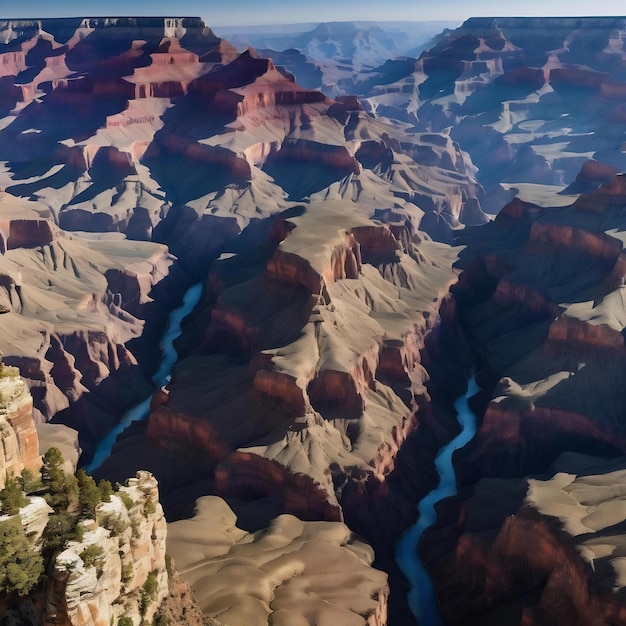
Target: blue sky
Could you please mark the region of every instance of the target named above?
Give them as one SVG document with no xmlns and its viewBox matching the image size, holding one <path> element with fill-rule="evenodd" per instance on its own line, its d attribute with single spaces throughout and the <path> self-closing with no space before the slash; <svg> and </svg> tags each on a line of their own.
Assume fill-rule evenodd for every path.
<svg viewBox="0 0 626 626">
<path fill-rule="evenodd" d="M 577 0 L 525 0 L 525 2 L 507 3 L 502 0 L 444 0 L 438 3 L 431 0 L 313 0 L 160 0 L 0 0 L 0 18 L 123 15 L 189 15 L 203 17 L 209 26 L 267 24 L 328 21 L 367 20 L 462 20 L 473 15 L 622 15 L 626 12 L 624 4 L 615 0 L 596 2 Z"/>
</svg>

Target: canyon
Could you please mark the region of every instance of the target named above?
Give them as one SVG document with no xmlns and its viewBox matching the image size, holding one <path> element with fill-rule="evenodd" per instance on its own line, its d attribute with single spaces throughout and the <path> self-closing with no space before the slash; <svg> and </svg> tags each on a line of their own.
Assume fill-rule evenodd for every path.
<svg viewBox="0 0 626 626">
<path fill-rule="evenodd" d="M 52 623 L 84 625 L 144 617 L 140 590 L 150 572 L 158 571 L 152 612 L 179 621 L 183 605 L 191 623 L 417 625 L 406 579 L 395 555 L 416 559 L 416 539 L 397 542 L 419 517 L 418 504 L 440 482 L 437 454 L 461 432 L 456 404 L 474 375 L 479 390 L 466 400 L 476 418 L 476 436 L 451 455 L 458 493 L 437 502 L 418 549 L 446 624 L 626 624 L 622 573 L 624 456 L 626 439 L 622 383 L 625 363 L 624 124 L 620 99 L 625 78 L 624 18 L 475 18 L 439 34 L 423 52 L 406 48 L 414 39 L 390 39 L 384 28 L 330 24 L 290 39 L 286 50 L 238 49 L 196 17 L 0 20 L 0 346 L 8 383 L 0 381 L 0 486 L 26 468 L 37 471 L 46 448 L 60 447 L 72 472 L 79 465 L 120 486 L 135 503 L 126 508 L 123 495 L 112 496 L 85 525 L 83 543 L 68 546 L 58 559 L 46 606 Z M 77 556 L 95 543 L 107 547 L 113 565 L 102 579 Z M 198 298 L 186 307 L 173 348 L 163 346 L 164 334 L 190 287 Z M 114 540 L 107 524 L 113 514 L 129 526 Z M 165 548 L 176 566 L 167 572 Z M 161 371 L 162 351 L 172 358 Z"/>
</svg>

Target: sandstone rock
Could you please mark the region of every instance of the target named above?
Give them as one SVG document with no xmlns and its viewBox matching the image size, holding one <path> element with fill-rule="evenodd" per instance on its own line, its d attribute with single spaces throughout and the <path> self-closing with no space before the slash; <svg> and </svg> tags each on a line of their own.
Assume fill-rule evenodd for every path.
<svg viewBox="0 0 626 626">
<path fill-rule="evenodd" d="M 290 515 L 282 515 L 274 520 L 269 528 L 250 535 L 236 527 L 237 518 L 222 499 L 208 496 L 198 501 L 195 516 L 191 519 L 170 524 L 168 548 L 172 553 L 181 576 L 189 581 L 205 613 L 218 619 L 225 624 L 266 624 L 270 620 L 277 625 L 314 622 L 320 624 L 364 624 L 375 626 L 387 623 L 387 587 L 385 574 L 370 567 L 374 555 L 369 547 L 355 538 L 345 525 L 337 522 L 303 522 Z"/>
<path fill-rule="evenodd" d="M 0 438 L 2 442 L 0 449 L 0 488 L 4 487 L 7 478 L 18 476 L 24 468 L 37 473 L 41 465 L 38 438 L 33 419 L 32 408 L 32 398 L 24 382 L 20 377 L 18 371 L 12 372 L 10 368 L 2 365 L 3 375 L 0 379 Z"/>
<path fill-rule="evenodd" d="M 81 542 L 69 542 L 67 547 L 56 559 L 48 586 L 43 623 L 52 625 L 93 626 L 106 625 L 122 616 L 129 616 L 138 623 L 142 617 L 151 620 L 160 603 L 168 593 L 168 579 L 165 564 L 166 525 L 161 506 L 158 501 L 158 490 L 156 480 L 146 472 L 138 472 L 136 478 L 128 480 L 128 486 L 120 488 L 119 494 L 111 495 L 111 502 L 98 505 L 95 519 L 82 522 L 84 536 Z M 155 591 L 142 614 L 142 588 L 149 576 L 154 578 Z M 102 552 L 96 555 L 93 563 L 85 563 L 81 555 L 85 549 L 100 547 Z"/>
</svg>

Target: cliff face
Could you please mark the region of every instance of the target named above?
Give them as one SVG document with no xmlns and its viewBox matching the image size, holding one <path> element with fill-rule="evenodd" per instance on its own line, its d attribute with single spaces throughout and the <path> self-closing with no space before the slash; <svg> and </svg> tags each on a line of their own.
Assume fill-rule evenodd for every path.
<svg viewBox="0 0 626 626">
<path fill-rule="evenodd" d="M 624 243 L 620 233 L 624 203 L 622 175 L 567 207 L 542 207 L 517 200 L 506 206 L 493 223 L 480 229 L 467 229 L 460 239 L 468 246 L 460 258 L 464 270 L 453 290 L 460 322 L 478 357 L 476 373 L 484 388 L 472 402 L 479 416 L 476 437 L 453 456 L 458 481 L 463 487 L 458 496 L 439 505 L 437 526 L 423 535 L 419 550 L 433 575 L 444 619 L 452 624 L 490 623 L 494 620 L 527 624 L 610 624 L 624 621 L 618 563 L 613 547 L 601 554 L 598 545 L 618 543 L 622 516 L 620 477 L 622 459 L 600 461 L 563 451 L 614 456 L 626 449 L 621 381 L 625 368 L 620 276 Z M 522 476 L 546 471 L 540 480 L 522 480 Z M 433 397 L 439 414 L 446 405 Z"/>
<path fill-rule="evenodd" d="M 617 554 L 624 535 L 614 525 L 622 519 L 622 491 L 619 485 L 624 463 L 623 456 L 611 461 L 570 453 L 561 456 L 551 468 L 551 473 L 539 479 L 482 481 L 462 495 L 461 500 L 447 507 L 446 521 L 430 534 L 422 545 L 425 558 L 435 575 L 446 620 L 453 624 L 469 624 L 498 617 L 511 623 L 540 624 L 548 620 L 556 625 L 622 623 L 625 617 L 622 595 L 621 567 Z M 444 563 L 436 546 L 456 543 L 452 559 Z M 486 501 L 498 502 L 489 512 L 484 509 Z M 523 603 L 516 601 L 522 594 L 527 598 Z"/>
<path fill-rule="evenodd" d="M 69 542 L 65 550 L 57 556 L 47 589 L 43 623 L 52 626 L 97 626 L 110 623 L 126 615 L 138 623 L 142 619 L 151 620 L 168 592 L 168 578 L 165 565 L 166 522 L 158 498 L 157 483 L 151 475 L 140 471 L 135 478 L 129 480 L 127 487 L 120 487 L 118 494 L 111 496 L 111 502 L 99 504 L 96 511 L 96 519 L 82 522 L 83 538 L 81 542 Z M 88 561 L 84 552 L 96 548 L 102 549 L 95 558 Z M 154 582 L 147 584 L 149 578 Z"/>
<path fill-rule="evenodd" d="M 0 365 L 2 369 L 2 375 L 0 381 L 0 489 L 4 488 L 7 478 L 18 476 L 24 468 L 36 472 L 40 467 L 39 444 L 32 413 L 33 401 L 26 385 L 15 368 L 10 368 Z"/>
<path fill-rule="evenodd" d="M 121 616 L 131 616 L 137 624 L 141 619 L 151 620 L 169 592 L 165 560 L 166 522 L 159 499 L 157 481 L 148 472 L 138 472 L 135 478 L 131 479 L 106 502 L 97 505 L 94 519 L 79 521 L 81 540 L 67 542 L 63 551 L 56 556 L 46 583 L 31 593 L 28 600 L 33 619 L 50 626 L 94 626 L 107 625 Z M 40 444 L 32 413 L 32 398 L 17 369 L 2 365 L 0 380 L 0 442 L 0 488 L 4 488 L 7 478 L 17 477 L 24 468 L 37 475 L 41 466 Z M 43 535 L 53 510 L 42 497 L 32 495 L 18 513 L 25 535 L 33 551 L 41 551 Z M 74 473 L 77 454 L 76 431 L 57 425 L 43 425 L 41 451 L 45 452 L 52 444 L 70 452 L 66 471 Z M 6 614 L 4 601 L 0 604 L 2 616 L 7 617 L 16 606 L 14 601 Z M 193 602 L 180 600 L 181 604 L 192 607 Z M 8 520 L 8 515 L 1 515 L 2 521 Z"/>
<path fill-rule="evenodd" d="M 620 272 L 623 243 L 613 228 L 618 227 L 623 199 L 620 193 L 621 175 L 616 180 L 568 207 L 552 210 L 514 204 L 506 207 L 490 229 L 491 243 L 484 247 L 486 233 L 471 241 L 481 253 L 480 265 L 476 260 L 469 263 L 455 295 L 463 305 L 465 323 L 470 334 L 478 332 L 479 352 L 484 359 L 484 380 L 495 387 L 492 401 L 486 408 L 477 437 L 459 457 L 464 471 L 476 476 L 475 471 L 498 472 L 497 463 L 509 476 L 541 468 L 560 447 L 559 440 L 601 442 L 621 450 L 624 444 L 622 414 L 611 372 L 618 376 L 624 366 L 624 350 L 622 314 L 616 299 L 621 289 Z M 531 462 L 533 441 L 543 440 L 544 451 Z M 501 248 L 501 242 L 515 230 L 515 248 Z M 540 370 L 532 383 L 525 381 L 523 371 Z M 592 371 L 601 364 L 606 376 L 600 381 Z M 499 450 L 490 460 L 480 461 L 487 449 Z M 599 394 L 607 400 L 600 409 L 591 401 Z M 503 332 L 508 336 L 508 351 L 499 343 Z M 476 331 L 479 310 L 483 318 L 483 330 Z M 502 454 L 509 445 L 517 451 L 513 454 Z"/>
<path fill-rule="evenodd" d="M 198 258 L 208 235 L 203 228 L 189 229 L 178 217 L 159 230 L 158 225 L 172 207 L 203 212 L 197 201 L 205 197 L 213 210 L 225 204 L 216 192 L 230 184 L 250 191 L 263 214 L 284 195 L 266 182 L 254 181 L 263 170 L 293 198 L 302 198 L 351 173 L 358 175 L 362 170 L 355 154 L 361 141 L 394 140 L 394 151 L 407 153 L 415 163 L 448 172 L 435 181 L 459 192 L 452 208 L 453 224 L 465 202 L 476 206 L 471 211 L 480 216 L 480 190 L 474 187 L 472 173 L 463 180 L 453 174 L 466 171 L 455 151 L 446 150 L 443 159 L 438 159 L 438 151 L 388 127 L 363 133 L 363 127 L 372 126 L 356 98 L 334 102 L 320 92 L 299 86 L 288 72 L 279 72 L 271 60 L 259 58 L 252 49 L 238 55 L 233 47 L 218 38 L 196 18 L 163 20 L 156 18 L 149 24 L 140 18 L 3 22 L 2 76 L 6 89 L 5 113 L 31 126 L 38 139 L 5 128 L 0 154 L 9 148 L 20 164 L 18 171 L 40 156 L 48 161 L 46 172 L 32 180 L 16 171 L 0 183 L 15 193 L 41 198 L 56 213 L 60 226 L 71 230 L 127 232 L 133 238 L 148 239 L 157 228 L 158 238 L 177 243 L 182 232 L 171 238 L 167 234 L 182 228 L 188 243 L 177 250 L 191 266 L 215 252 L 223 242 L 220 238 Z M 319 172 L 299 181 L 281 173 L 286 166 L 314 164 Z M 239 194 L 236 233 L 245 225 L 255 204 Z M 348 140 L 336 123 L 358 133 Z M 55 127 L 38 128 L 42 119 L 55 119 Z M 396 191 L 399 198 L 409 190 L 401 180 Z M 413 198 L 428 203 L 430 192 Z M 203 123 L 209 111 L 216 124 Z M 27 106 L 35 99 L 44 106 Z M 235 136 L 229 129 L 237 119 Z M 445 198 L 444 188 L 435 193 Z M 192 129 L 187 123 L 197 117 Z"/>
<path fill-rule="evenodd" d="M 180 277 L 172 266 L 174 260 L 163 245 L 146 243 L 129 244 L 123 238 L 88 236 L 71 237 L 55 226 L 49 210 L 39 203 L 20 199 L 5 192 L 0 192 L 0 212 L 6 221 L 6 246 L 0 259 L 0 301 L 8 311 L 3 318 L 4 327 L 16 331 L 3 333 L 0 343 L 6 363 L 19 367 L 30 388 L 36 422 L 47 421 L 65 411 L 67 415 L 65 421 L 81 429 L 88 440 L 102 433 L 116 418 L 99 408 L 100 419 L 92 420 L 88 430 L 82 424 L 87 413 L 93 414 L 94 396 L 110 396 L 106 381 L 116 377 L 126 377 L 126 383 L 118 379 L 117 385 L 122 391 L 121 406 L 148 385 L 145 374 L 137 364 L 155 349 L 147 337 L 162 325 L 165 311 L 153 301 L 155 293 L 162 297 L 180 294 L 180 286 L 166 287 L 170 273 Z M 39 238 L 41 222 L 46 224 L 46 237 Z M 143 335 L 147 340 L 139 339 L 131 349 L 127 344 Z M 132 391 L 130 380 L 137 389 Z"/>
</svg>

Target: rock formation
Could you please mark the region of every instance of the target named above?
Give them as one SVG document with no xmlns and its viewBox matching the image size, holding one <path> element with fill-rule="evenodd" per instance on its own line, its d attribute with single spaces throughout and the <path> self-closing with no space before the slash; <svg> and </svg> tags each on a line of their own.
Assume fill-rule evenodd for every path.
<svg viewBox="0 0 626 626">
<path fill-rule="evenodd" d="M 289 25 L 278 27 L 274 33 L 271 24 L 263 28 L 261 32 L 251 29 L 248 33 L 245 26 L 221 27 L 216 30 L 218 34 L 225 37 L 240 49 L 251 46 L 296 77 L 299 84 L 310 89 L 319 89 L 332 98 L 355 93 L 363 78 L 375 73 L 391 59 L 416 55 L 425 48 L 432 38 L 448 27 L 455 27 L 458 23 L 441 21 L 377 22 L 358 21 L 354 22 L 323 22 L 304 32 L 289 31 Z"/>
<path fill-rule="evenodd" d="M 125 376 L 128 382 L 117 387 L 122 390 L 121 406 L 147 386 L 145 374 L 138 372 L 136 356 L 154 348 L 141 343 L 131 350 L 127 345 L 163 322 L 164 311 L 156 307 L 150 294 L 153 287 L 165 279 L 172 270 L 173 258 L 162 245 L 138 242 L 130 245 L 120 236 L 78 235 L 69 236 L 54 225 L 50 212 L 37 202 L 21 200 L 5 192 L 0 192 L 0 209 L 6 224 L 6 250 L 0 258 L 0 299 L 9 311 L 3 318 L 4 326 L 13 331 L 3 333 L 0 343 L 7 364 L 19 367 L 31 390 L 36 422 L 48 420 L 64 411 L 71 413 L 65 421 L 81 429 L 82 437 L 104 432 L 112 423 L 111 404 L 108 410 L 93 398 L 103 391 L 110 376 Z M 85 430 L 80 425 L 88 411 L 93 418 Z M 46 224 L 46 237 L 39 238 L 40 224 Z M 168 289 L 172 294 L 181 293 L 179 287 Z M 93 420 L 95 410 L 100 417 Z"/>
<path fill-rule="evenodd" d="M 168 592 L 168 579 L 165 562 L 166 523 L 158 497 L 158 487 L 155 479 L 146 472 L 138 472 L 137 476 L 120 488 L 118 493 L 111 496 L 111 502 L 98 504 L 95 519 L 81 522 L 83 537 L 82 541 L 70 541 L 65 550 L 56 557 L 47 590 L 43 623 L 49 625 L 94 626 L 105 623 L 116 622 L 119 617 L 126 616 L 138 623 L 143 619 L 150 621 Z M 93 547 L 99 548 L 95 557 L 88 560 L 85 554 Z"/>
<path fill-rule="evenodd" d="M 551 474 L 538 479 L 516 480 L 484 480 L 463 494 L 462 502 L 447 507 L 446 523 L 431 533 L 423 544 L 425 556 L 436 574 L 446 618 L 451 624 L 496 623 L 540 624 L 548 620 L 555 624 L 597 624 L 622 623 L 624 619 L 623 584 L 619 554 L 623 541 L 623 500 L 621 483 L 624 461 L 623 456 L 611 461 L 568 452 L 560 456 L 551 467 Z M 438 541 L 440 546 L 456 543 L 453 560 L 441 561 L 441 551 L 434 548 Z M 518 601 L 523 594 L 526 601 Z"/>
<path fill-rule="evenodd" d="M 552 466 L 552 473 L 540 480 L 522 480 L 528 473 L 545 472 L 563 451 L 612 456 L 626 450 L 621 381 L 624 369 L 622 282 L 623 244 L 620 227 L 624 203 L 622 175 L 566 207 L 542 207 L 517 200 L 504 207 L 492 225 L 468 230 L 462 237 L 467 246 L 460 259 L 464 269 L 453 292 L 458 305 L 459 321 L 478 356 L 478 377 L 484 389 L 474 403 L 481 417 L 477 434 L 467 446 L 454 455 L 458 481 L 465 486 L 458 497 L 441 505 L 437 527 L 423 536 L 420 549 L 435 578 L 443 614 L 449 623 L 545 623 L 622 623 L 619 575 L 614 551 L 596 552 L 596 545 L 621 541 L 615 535 L 623 518 L 619 493 L 618 461 L 600 461 L 569 454 Z"/>
<path fill-rule="evenodd" d="M 453 623 L 500 616 L 530 624 L 623 620 L 619 591 L 619 538 L 611 537 L 611 579 L 601 547 L 622 510 L 611 469 L 601 472 L 608 495 L 587 501 L 588 477 L 574 467 L 566 477 L 548 468 L 565 450 L 613 456 L 626 452 L 622 386 L 625 370 L 623 283 L 626 272 L 623 218 L 626 196 L 623 168 L 623 19 L 474 19 L 443 35 L 421 57 L 385 61 L 347 82 L 322 70 L 330 95 L 355 87 L 337 98 L 302 85 L 286 65 L 292 52 L 272 61 L 250 48 L 240 53 L 194 18 L 98 18 L 0 22 L 0 272 L 1 348 L 7 366 L 19 365 L 32 394 L 34 422 L 58 422 L 78 429 L 86 463 L 98 441 L 133 403 L 150 403 L 149 417 L 125 431 L 97 476 L 120 481 L 142 469 L 155 474 L 175 537 L 178 565 L 207 612 L 219 621 L 295 623 L 411 624 L 402 577 L 394 561 L 394 543 L 416 515 L 415 504 L 437 481 L 434 455 L 459 430 L 452 407 L 473 367 L 482 390 L 472 401 L 479 416 L 477 437 L 454 457 L 461 494 L 440 506 L 439 526 L 423 536 L 423 554 L 433 571 L 445 617 Z M 70 545 L 57 562 L 47 601 L 48 624 L 94 624 L 125 616 L 152 618 L 167 589 L 163 558 L 164 525 L 152 476 L 141 474 L 84 526 L 83 540 Z M 160 390 L 152 385 L 167 315 L 194 281 L 204 288 L 199 304 L 183 323 L 170 380 Z M 4 430 L 4 475 L 38 463 L 31 453 L 35 425 L 23 419 L 17 396 L 11 397 Z M 385 33 L 349 26 L 355 53 L 384 40 Z M 590 544 L 570 519 L 596 518 L 594 506 L 609 512 L 587 528 L 600 534 Z M 64 442 L 74 464 L 78 450 L 71 435 L 41 427 L 42 439 Z M 89 557 L 101 545 L 110 566 L 100 574 Z M 320 568 L 312 556 L 325 555 L 333 575 L 319 584 Z M 340 26 L 320 26 L 315 41 L 332 42 Z M 192 597 L 188 587 L 174 583 L 169 598 Z M 575 512 L 553 508 L 548 492 Z M 541 550 L 528 551 L 528 537 L 538 537 Z M 544 471 L 544 487 L 527 475 Z"/>
<path fill-rule="evenodd" d="M 269 527 L 253 534 L 247 533 L 236 526 L 237 518 L 224 501 L 215 496 L 199 499 L 194 517 L 170 525 L 168 544 L 180 574 L 189 581 L 205 614 L 215 617 L 226 624 L 258 624 L 335 623 L 374 626 L 386 625 L 388 588 L 384 573 L 369 567 L 374 557 L 371 548 L 357 539 L 344 524 L 337 522 L 303 522 L 291 515 L 283 515 L 273 520 Z"/>
<path fill-rule="evenodd" d="M 32 412 L 33 400 L 26 385 L 19 375 L 17 368 L 5 366 L 0 361 L 0 489 L 5 486 L 7 478 L 17 477 L 25 469 L 35 472 L 41 467 L 38 438 Z"/>
<path fill-rule="evenodd" d="M 484 206 L 492 214 L 503 206 L 499 199 L 503 184 L 545 184 L 562 188 L 572 183 L 578 172 L 590 158 L 605 168 L 623 171 L 622 135 L 623 109 L 619 99 L 623 89 L 623 46 L 624 18 L 484 18 L 470 18 L 459 28 L 441 33 L 433 46 L 412 63 L 399 60 L 381 68 L 355 89 L 366 109 L 374 114 L 412 121 L 420 130 L 450 130 L 450 135 L 468 152 L 479 169 L 478 178 L 489 194 Z M 589 132 L 594 132 L 595 141 L 588 141 Z M 584 187 L 577 186 L 572 192 L 585 191 Z"/>
</svg>

